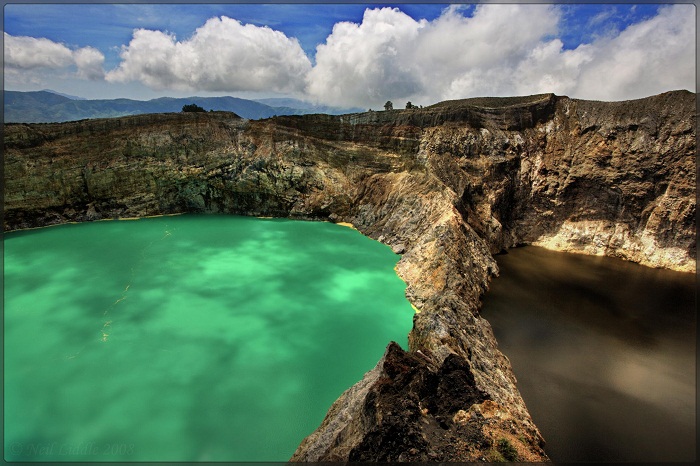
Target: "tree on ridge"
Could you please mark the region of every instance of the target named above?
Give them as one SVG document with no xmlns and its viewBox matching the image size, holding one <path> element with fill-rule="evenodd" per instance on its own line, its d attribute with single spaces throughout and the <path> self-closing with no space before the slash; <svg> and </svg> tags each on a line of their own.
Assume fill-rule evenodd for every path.
<svg viewBox="0 0 700 466">
<path fill-rule="evenodd" d="M 187 104 L 182 107 L 182 112 L 205 112 L 205 109 L 195 104 Z"/>
</svg>

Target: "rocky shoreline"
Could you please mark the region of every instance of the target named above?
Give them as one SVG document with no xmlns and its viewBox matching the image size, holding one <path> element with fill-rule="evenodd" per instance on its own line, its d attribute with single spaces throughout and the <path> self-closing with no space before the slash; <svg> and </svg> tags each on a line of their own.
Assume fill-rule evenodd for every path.
<svg viewBox="0 0 700 466">
<path fill-rule="evenodd" d="M 619 257 L 646 265 L 684 271 L 695 271 L 696 148 L 695 94 L 679 91 L 629 102 L 589 102 L 551 95 L 444 102 L 428 108 L 336 116 L 321 115 L 287 116 L 251 122 L 225 112 L 149 115 L 56 124 L 6 125 L 4 131 L 5 174 L 4 231 L 76 221 L 194 212 L 225 213 L 345 222 L 403 255 L 396 271 L 407 284 L 406 298 L 417 308 L 408 353 L 391 344 L 377 366 L 333 404 L 321 426 L 301 443 L 292 461 L 496 461 L 502 459 L 545 462 L 544 442 L 519 395 L 509 361 L 501 354 L 488 322 L 479 316 L 480 299 L 498 268 L 492 255 L 517 244 L 536 244 L 555 249 Z"/>
</svg>

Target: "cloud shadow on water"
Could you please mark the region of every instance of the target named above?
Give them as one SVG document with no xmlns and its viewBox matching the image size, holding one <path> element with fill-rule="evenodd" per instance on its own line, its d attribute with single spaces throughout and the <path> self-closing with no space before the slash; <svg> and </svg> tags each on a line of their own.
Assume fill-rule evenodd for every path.
<svg viewBox="0 0 700 466">
<path fill-rule="evenodd" d="M 387 248 L 349 229 L 330 224 L 213 216 L 185 216 L 126 222 L 105 222 L 47 229 L 30 235 L 16 235 L 6 243 L 6 261 L 10 264 L 6 300 L 7 331 L 6 402 L 9 429 L 5 442 L 25 439 L 32 435 L 65 443 L 119 439 L 135 446 L 131 457 L 40 456 L 34 460 L 251 461 L 286 461 L 296 447 L 320 422 L 331 403 L 376 364 L 390 339 L 405 343 L 413 312 L 404 295 L 405 285 L 392 271 L 398 257 Z M 42 336 L 33 346 L 25 342 Z M 21 310 L 32 303 L 32 313 Z"/>
</svg>

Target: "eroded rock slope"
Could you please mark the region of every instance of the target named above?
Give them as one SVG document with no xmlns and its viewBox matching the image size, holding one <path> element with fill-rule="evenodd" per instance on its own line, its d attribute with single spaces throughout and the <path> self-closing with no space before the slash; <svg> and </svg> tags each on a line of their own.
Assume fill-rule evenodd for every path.
<svg viewBox="0 0 700 466">
<path fill-rule="evenodd" d="M 551 95 L 444 102 L 428 108 L 336 116 L 312 115 L 248 121 L 229 113 L 147 115 L 57 124 L 7 125 L 4 129 L 4 231 L 66 222 L 190 212 L 228 213 L 351 222 L 363 233 L 386 244 L 402 256 L 396 271 L 407 282 L 407 297 L 417 309 L 407 351 L 391 344 L 377 366 L 333 404 L 321 426 L 301 443 L 292 459 L 307 461 L 341 460 L 422 461 L 546 460 L 541 437 L 519 393 L 507 358 L 500 353 L 488 322 L 479 316 L 480 299 L 498 268 L 492 254 L 517 244 L 532 243 L 555 249 L 620 257 L 647 265 L 686 271 L 695 271 L 695 197 L 696 175 L 695 94 L 679 91 L 634 101 L 610 103 L 582 101 Z"/>
</svg>

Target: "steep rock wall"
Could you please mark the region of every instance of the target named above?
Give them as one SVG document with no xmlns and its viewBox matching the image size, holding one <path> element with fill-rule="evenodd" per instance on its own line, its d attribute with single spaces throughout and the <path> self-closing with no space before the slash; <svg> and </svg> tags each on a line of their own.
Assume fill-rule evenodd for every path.
<svg viewBox="0 0 700 466">
<path fill-rule="evenodd" d="M 245 121 L 230 113 L 150 115 L 50 125 L 9 125 L 5 127 L 5 230 L 76 221 L 190 212 L 218 212 L 351 222 L 363 233 L 386 244 L 402 255 L 396 271 L 407 283 L 406 296 L 418 310 L 409 339 L 409 353 L 391 345 L 376 367 L 335 402 L 319 429 L 303 441 L 292 459 L 309 461 L 361 459 L 392 460 L 481 461 L 498 459 L 503 438 L 516 449 L 519 460 L 544 461 L 543 442 L 518 392 L 508 359 L 499 352 L 488 322 L 479 316 L 480 299 L 498 268 L 491 254 L 517 244 L 534 243 L 557 249 L 622 257 L 645 264 L 684 270 L 695 270 L 695 94 L 675 92 L 636 101 L 615 103 L 587 102 L 549 95 L 502 99 L 474 99 L 442 103 L 425 109 L 330 116 L 279 117 L 262 121 Z M 450 384 L 462 387 L 459 392 L 450 391 Z"/>
<path fill-rule="evenodd" d="M 607 103 L 558 98 L 547 120 L 515 131 L 506 129 L 496 121 L 478 128 L 441 126 L 426 129 L 424 150 L 435 167 L 434 172 L 460 196 L 460 207 L 469 223 L 496 248 L 504 248 L 520 243 L 537 244 L 554 249 L 619 257 L 651 266 L 686 271 L 695 271 L 695 210 L 696 168 L 695 95 L 683 92 L 674 92 L 635 101 Z"/>
</svg>

